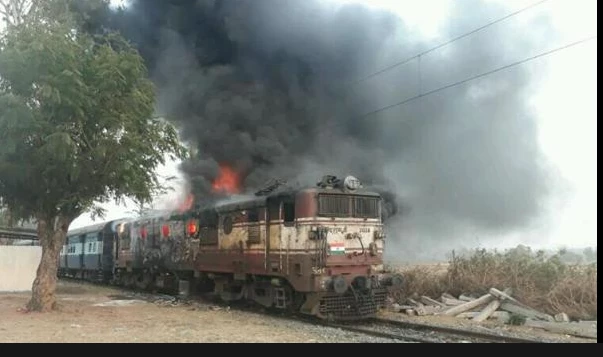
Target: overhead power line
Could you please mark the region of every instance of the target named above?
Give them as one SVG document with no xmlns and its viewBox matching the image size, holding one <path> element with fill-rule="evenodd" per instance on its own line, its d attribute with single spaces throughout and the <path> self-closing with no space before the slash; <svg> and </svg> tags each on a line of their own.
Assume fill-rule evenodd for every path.
<svg viewBox="0 0 603 357">
<path fill-rule="evenodd" d="M 361 115 L 359 118 L 363 118 L 407 103 L 426 96 L 460 85 L 474 80 L 516 66 L 556 52 L 562 50 L 578 45 L 597 38 L 597 35 L 594 35 L 548 51 L 539 54 L 489 71 L 468 78 L 464 80 L 453 83 L 415 96 L 404 100 L 397 103 L 386 106 Z"/>
<path fill-rule="evenodd" d="M 540 5 L 550 0 L 543 0 L 516 11 L 494 21 L 473 30 L 450 40 L 435 47 L 429 49 L 425 51 L 401 61 L 393 64 L 378 71 L 356 80 L 347 84 L 350 85 L 354 85 L 397 67 L 405 64 L 411 61 L 427 54 L 438 49 L 448 45 L 461 39 L 471 35 L 495 24 L 503 21 L 509 18 L 517 15 L 522 12 L 523 12 Z"/>
</svg>

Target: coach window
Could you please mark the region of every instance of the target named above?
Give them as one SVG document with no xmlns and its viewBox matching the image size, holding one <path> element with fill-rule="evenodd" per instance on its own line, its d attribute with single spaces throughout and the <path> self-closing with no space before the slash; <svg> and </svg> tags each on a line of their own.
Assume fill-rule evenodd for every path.
<svg viewBox="0 0 603 357">
<path fill-rule="evenodd" d="M 229 234 L 232 232 L 233 226 L 233 220 L 231 216 L 229 215 L 228 215 L 223 218 L 223 228 L 224 234 L 228 235 Z"/>
<path fill-rule="evenodd" d="M 213 210 L 208 210 L 200 213 L 199 222 L 199 245 L 214 245 L 218 243 L 218 238 L 219 218 L 217 212 Z"/>
<path fill-rule="evenodd" d="M 161 224 L 162 220 L 160 219 L 154 219 L 150 222 L 152 223 L 149 225 L 149 233 L 151 240 L 151 246 L 154 248 L 159 247 L 160 240 L 160 236 Z"/>
<path fill-rule="evenodd" d="M 123 227 L 123 230 L 121 244 L 121 248 L 124 250 L 129 250 L 130 248 L 131 234 L 131 227 L 129 223 Z"/>
<path fill-rule="evenodd" d="M 287 225 L 293 225 L 295 220 L 295 203 L 292 201 L 284 201 L 283 204 L 283 216 L 284 224 Z"/>
</svg>

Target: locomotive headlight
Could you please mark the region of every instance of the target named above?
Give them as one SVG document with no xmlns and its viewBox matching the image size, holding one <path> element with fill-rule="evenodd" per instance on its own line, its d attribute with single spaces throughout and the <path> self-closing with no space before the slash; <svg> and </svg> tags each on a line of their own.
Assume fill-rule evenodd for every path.
<svg viewBox="0 0 603 357">
<path fill-rule="evenodd" d="M 344 180 L 344 184 L 346 188 L 352 191 L 356 190 L 362 187 L 361 183 L 356 177 L 352 176 L 347 176 Z"/>
</svg>

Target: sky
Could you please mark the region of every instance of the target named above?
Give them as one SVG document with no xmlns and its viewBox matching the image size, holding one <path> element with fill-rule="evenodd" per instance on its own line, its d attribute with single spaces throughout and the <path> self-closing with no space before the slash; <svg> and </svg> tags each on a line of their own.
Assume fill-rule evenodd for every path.
<svg viewBox="0 0 603 357">
<path fill-rule="evenodd" d="M 558 187 L 559 199 L 554 206 L 545 208 L 554 212 L 554 219 L 548 223 L 550 227 L 546 237 L 533 237 L 527 239 L 526 233 L 517 233 L 504 238 L 504 246 L 514 246 L 526 240 L 542 242 L 540 248 L 597 246 L 597 106 L 596 102 L 597 86 L 597 39 L 545 57 L 535 65 L 546 67 L 546 76 L 537 95 L 531 99 L 538 114 L 539 138 L 541 147 L 550 162 L 565 180 L 565 186 Z M 455 19 L 448 17 L 449 8 L 454 5 L 452 0 L 432 0 L 419 2 L 415 0 L 324 0 L 336 2 L 362 2 L 375 6 L 384 7 L 398 14 L 407 23 L 423 34 L 426 49 L 449 39 L 440 37 L 439 30 Z M 596 0 L 551 0 L 519 15 L 511 21 L 526 21 L 530 16 L 544 12 L 548 13 L 557 31 L 564 36 L 560 43 L 551 44 L 551 48 L 596 34 Z M 159 198 L 155 207 L 162 207 L 167 204 L 176 204 L 181 196 L 184 181 L 178 171 L 176 162 L 170 162 L 157 171 L 163 175 L 174 175 L 180 177 L 172 194 Z M 118 206 L 114 204 L 104 204 L 108 212 L 104 219 L 108 220 L 131 215 L 134 205 Z M 502 3 L 509 9 L 509 13 L 537 2 L 536 0 L 487 0 Z M 72 223 L 71 229 L 94 223 L 89 214 L 84 214 Z M 114 5 L 124 1 L 113 0 Z M 504 22 L 494 26 L 505 26 Z"/>
</svg>

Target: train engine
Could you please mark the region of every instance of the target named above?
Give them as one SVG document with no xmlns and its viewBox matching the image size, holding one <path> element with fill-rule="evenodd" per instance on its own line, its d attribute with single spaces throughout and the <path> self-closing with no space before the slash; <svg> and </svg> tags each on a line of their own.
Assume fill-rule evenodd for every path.
<svg viewBox="0 0 603 357">
<path fill-rule="evenodd" d="M 325 176 L 315 187 L 277 190 L 246 200 L 222 204 L 199 212 L 193 222 L 198 225 L 198 237 L 200 244 L 195 263 L 198 277 L 212 280 L 215 291 L 225 300 L 249 299 L 268 307 L 285 309 L 334 320 L 369 318 L 385 305 L 388 287 L 401 284 L 401 277 L 383 274 L 383 251 L 385 238 L 381 216 L 381 198 L 379 194 L 364 190 L 358 179 L 349 175 L 342 180 L 332 176 Z"/>
</svg>

